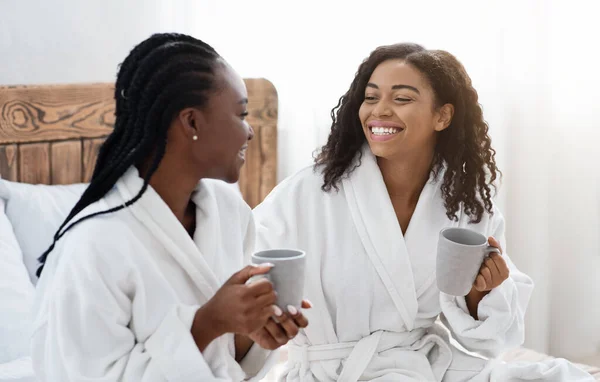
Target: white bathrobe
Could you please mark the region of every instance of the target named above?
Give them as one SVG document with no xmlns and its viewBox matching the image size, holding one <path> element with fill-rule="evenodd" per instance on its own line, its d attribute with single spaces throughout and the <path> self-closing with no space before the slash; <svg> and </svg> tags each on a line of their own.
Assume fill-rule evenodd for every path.
<svg viewBox="0 0 600 382">
<path fill-rule="evenodd" d="M 57 382 L 82 381 L 239 381 L 258 374 L 270 355 L 255 344 L 240 364 L 235 361 L 233 334 L 218 337 L 201 354 L 190 332 L 194 316 L 198 308 L 209 300 L 226 280 L 247 263 L 254 246 L 255 228 L 250 209 L 241 198 L 222 182 L 203 179 L 192 197 L 196 205 L 197 225 L 193 240 L 158 194 L 150 187 L 138 202 L 118 212 L 93 218 L 77 225 L 64 236 L 49 257 L 37 289 L 32 355 L 35 371 L 41 381 Z M 133 166 L 105 197 L 82 212 L 80 216 L 123 204 L 137 194 L 143 182 Z"/>
<path fill-rule="evenodd" d="M 326 193 L 321 190 L 323 180 L 319 171 L 308 168 L 282 182 L 254 211 L 258 234 L 257 249 L 288 247 L 305 250 L 307 254 L 305 295 L 313 304 L 313 308 L 305 312 L 310 324 L 289 345 L 289 361 L 283 379 L 289 381 L 346 381 L 367 380 L 390 381 L 513 381 L 534 378 L 551 381 L 583 381 L 589 376 L 563 360 L 543 364 L 507 365 L 464 353 L 449 343 L 447 330 L 434 322 L 440 314 L 455 339 L 467 349 L 490 357 L 522 343 L 524 314 L 533 288 L 531 279 L 519 271 L 504 253 L 511 272 L 509 279 L 485 296 L 478 306 L 478 320 L 474 320 L 468 313 L 464 299 L 442 294 L 437 288 L 435 275 L 436 249 L 439 231 L 445 227 L 467 227 L 498 239 L 505 250 L 504 219 L 496 208 L 492 216 L 485 214 L 479 224 L 468 224 L 468 217 L 459 210 L 457 223 L 447 218 L 440 189 L 441 181 L 431 178 L 422 192 L 406 233 L 402 233 L 375 158 L 367 146 L 363 151 L 362 165 L 341 182 L 339 190 Z"/>
</svg>

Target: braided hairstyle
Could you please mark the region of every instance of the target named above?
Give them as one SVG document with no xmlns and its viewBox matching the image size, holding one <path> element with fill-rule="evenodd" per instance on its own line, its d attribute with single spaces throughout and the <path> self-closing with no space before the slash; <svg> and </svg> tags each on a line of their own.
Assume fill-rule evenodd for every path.
<svg viewBox="0 0 600 382">
<path fill-rule="evenodd" d="M 114 129 L 100 149 L 90 184 L 54 235 L 52 244 L 38 259 L 41 263 L 36 275 L 40 276 L 47 258 L 59 239 L 75 225 L 92 217 L 117 211 L 134 204 L 146 191 L 151 177 L 157 169 L 164 155 L 167 142 L 167 131 L 175 115 L 181 110 L 188 107 L 201 107 L 207 104 L 210 94 L 216 91 L 215 70 L 221 58 L 213 48 L 200 40 L 181 34 L 154 34 L 134 48 L 120 66 L 116 81 L 114 97 L 116 101 Z M 147 158 L 149 152 L 151 156 L 149 168 L 144 178 L 143 186 L 136 196 L 122 205 L 82 217 L 71 223 L 74 217 L 88 206 L 104 197 L 122 175 L 133 165 L 139 165 Z"/>
<path fill-rule="evenodd" d="M 455 110 L 450 126 L 437 134 L 432 173 L 437 177 L 441 169 L 445 168 L 441 189 L 447 217 L 452 220 L 457 220 L 457 213 L 461 207 L 472 223 L 480 222 L 485 210 L 491 215 L 493 209 L 491 187 L 495 187 L 494 182 L 501 173 L 496 166 L 495 151 L 491 146 L 491 139 L 488 134 L 488 126 L 483 118 L 481 106 L 478 102 L 478 95 L 463 65 L 450 53 L 439 50 L 427 50 L 420 45 L 409 43 L 402 43 L 377 48 L 361 64 L 349 89 L 340 99 L 337 105 L 331 110 L 332 125 L 330 134 L 326 143 L 317 154 L 315 160 L 316 166 L 322 167 L 324 182 L 322 189 L 326 192 L 336 189 L 341 178 L 356 169 L 352 165 L 366 140 L 359 117 L 359 109 L 364 99 L 366 86 L 372 74 L 378 65 L 385 61 L 393 59 L 401 59 L 418 70 L 430 84 L 433 90 L 437 107 L 447 104 L 453 104 Z M 355 164 L 360 165 L 360 158 Z"/>
</svg>

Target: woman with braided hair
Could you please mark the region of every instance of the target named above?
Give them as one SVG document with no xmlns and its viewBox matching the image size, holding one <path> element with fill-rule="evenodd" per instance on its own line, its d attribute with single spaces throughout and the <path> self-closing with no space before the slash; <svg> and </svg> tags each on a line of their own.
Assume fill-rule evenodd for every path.
<svg viewBox="0 0 600 382">
<path fill-rule="evenodd" d="M 194 38 L 178 34 L 156 34 L 135 47 L 121 65 L 115 85 L 116 117 L 114 130 L 101 148 L 90 184 L 56 233 L 52 244 L 40 258 L 40 280 L 37 288 L 32 355 L 35 371 L 40 381 L 238 381 L 264 374 L 271 351 L 288 342 L 308 321 L 296 310 L 285 312 L 274 304 L 276 297 L 271 284 L 265 280 L 247 283 L 251 276 L 268 272 L 271 266 L 245 267 L 254 248 L 255 228 L 250 208 L 223 181 L 232 183 L 238 180 L 248 142 L 254 134 L 246 120 L 247 92 L 243 81 L 212 47 Z"/>
<path fill-rule="evenodd" d="M 464 296 L 450 296 L 441 292 L 436 285 L 436 250 L 440 230 L 447 227 L 467 227 L 484 235 L 494 247 L 505 248 L 504 219 L 492 200 L 493 184 L 499 174 L 477 94 L 464 68 L 456 58 L 445 51 L 428 50 L 414 43 L 378 47 L 361 65 L 349 89 L 332 112 L 333 123 L 328 140 L 316 157 L 316 164 L 285 180 L 255 210 L 259 250 L 286 244 L 307 252 L 305 293 L 315 306 L 305 313 L 311 322 L 288 346 L 289 360 L 284 376 L 286 381 L 557 381 L 592 381 L 592 377 L 563 360 L 532 364 L 511 365 L 466 354 L 450 343 L 447 332 L 435 320 L 440 316 L 455 339 L 469 350 L 491 358 L 506 348 L 519 346 L 523 340 L 524 315 L 533 286 L 531 279 L 516 268 L 506 253 L 491 255 L 481 266 L 470 291 Z"/>
</svg>

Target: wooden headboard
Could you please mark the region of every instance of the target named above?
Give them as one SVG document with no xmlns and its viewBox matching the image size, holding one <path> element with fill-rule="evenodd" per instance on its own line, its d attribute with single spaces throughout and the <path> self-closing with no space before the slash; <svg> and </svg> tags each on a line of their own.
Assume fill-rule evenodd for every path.
<svg viewBox="0 0 600 382">
<path fill-rule="evenodd" d="M 0 174 L 3 179 L 35 184 L 65 184 L 88 182 L 92 174 L 99 148 L 112 129 L 114 122 L 114 84 L 101 83 L 97 84 L 85 84 L 0 87 Z M 249 97 L 248 121 L 255 131 L 254 139 L 250 142 L 239 184 L 244 199 L 252 207 L 260 203 L 276 184 L 277 162 L 277 94 L 273 85 L 265 79 L 245 79 Z"/>
</svg>

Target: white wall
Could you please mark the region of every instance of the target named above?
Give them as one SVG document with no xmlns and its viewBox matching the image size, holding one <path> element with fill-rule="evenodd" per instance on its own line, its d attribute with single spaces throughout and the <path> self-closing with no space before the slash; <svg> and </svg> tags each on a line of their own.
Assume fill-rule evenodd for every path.
<svg viewBox="0 0 600 382">
<path fill-rule="evenodd" d="M 565 356 L 584 356 L 597 350 L 600 341 L 600 281 L 596 274 L 600 264 L 598 164 L 597 143 L 600 138 L 600 125 L 597 118 L 599 81 L 597 43 L 600 27 L 595 18 L 599 13 L 595 2 L 533 0 L 426 2 L 391 0 L 367 2 L 309 0 L 299 3 L 270 0 L 237 1 L 231 0 L 112 0 L 92 1 L 70 0 L 0 0 L 0 84 L 56 83 L 113 81 L 119 63 L 134 45 L 155 31 L 187 32 L 212 44 L 244 77 L 266 77 L 274 83 L 279 93 L 279 180 L 312 163 L 311 154 L 325 140 L 330 124 L 329 111 L 348 87 L 360 62 L 375 46 L 402 41 L 412 41 L 452 52 L 464 63 L 478 91 L 505 179 L 498 201 L 507 219 L 509 252 L 518 266 L 533 277 L 537 285 L 527 317 L 527 346 Z"/>
<path fill-rule="evenodd" d="M 164 18 L 165 2 L 156 0 L 112 1 L 90 1 L 64 0 L 52 1 L 30 0 L 2 0 L 0 4 L 0 55 L 2 62 L 0 69 L 0 84 L 60 83 L 77 82 L 110 81 L 115 79 L 118 65 L 134 45 L 155 31 L 169 30 L 174 27 L 169 20 Z"/>
</svg>

